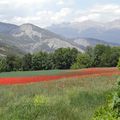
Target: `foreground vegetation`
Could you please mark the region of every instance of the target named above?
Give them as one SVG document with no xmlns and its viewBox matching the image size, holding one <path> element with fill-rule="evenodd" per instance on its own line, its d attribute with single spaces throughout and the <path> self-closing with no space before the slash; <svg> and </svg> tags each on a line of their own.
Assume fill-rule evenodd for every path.
<svg viewBox="0 0 120 120">
<path fill-rule="evenodd" d="M 120 56 L 120 47 L 113 47 L 102 45 L 96 45 L 96 47 L 94 48 L 88 48 L 85 53 L 81 53 L 77 50 L 74 47 L 73 49 L 67 48 L 61 48 L 52 53 L 40 52 L 32 54 L 27 54 L 22 57 L 10 55 L 5 57 L 6 58 L 0 58 L 0 72 L 11 71 L 25 71 L 38 70 L 42 70 L 61 69 L 71 69 L 69 68 L 76 69 L 92 67 L 116 67 L 118 61 Z"/>
<path fill-rule="evenodd" d="M 116 88 L 110 98 L 108 98 L 107 103 L 103 106 L 98 109 L 95 113 L 94 118 L 93 116 L 93 120 L 120 120 L 120 79 L 119 77 L 117 84 L 116 83 Z M 120 70 L 120 60 L 119 58 L 118 67 Z"/>
<path fill-rule="evenodd" d="M 100 76 L 102 77 L 90 78 L 86 78 L 82 79 L 78 78 L 70 79 L 65 79 L 57 81 L 44 82 L 35 84 L 22 85 L 4 86 L 0 86 L 0 119 L 3 120 L 90 120 L 92 117 L 96 109 L 102 105 L 106 103 L 106 96 L 113 91 L 113 86 L 115 83 L 118 76 L 115 75 L 111 77 Z"/>
<path fill-rule="evenodd" d="M 93 120 L 120 120 L 120 80 L 119 78 L 117 85 L 116 84 L 116 89 L 113 95 L 110 96 L 113 96 L 109 98 L 107 104 L 99 108 L 95 113 Z"/>
</svg>

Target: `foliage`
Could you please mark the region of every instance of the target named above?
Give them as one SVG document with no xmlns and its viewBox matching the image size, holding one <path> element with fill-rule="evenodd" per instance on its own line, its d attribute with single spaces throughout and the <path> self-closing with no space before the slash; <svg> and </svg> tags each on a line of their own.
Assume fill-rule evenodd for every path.
<svg viewBox="0 0 120 120">
<path fill-rule="evenodd" d="M 120 59 L 119 59 L 117 67 L 120 69 Z"/>
<path fill-rule="evenodd" d="M 27 71 L 32 70 L 32 55 L 30 54 L 26 54 L 22 59 L 22 69 L 23 71 Z"/>
<path fill-rule="evenodd" d="M 7 72 L 12 71 L 16 71 L 20 70 L 21 66 L 21 61 L 19 57 L 17 56 L 10 55 L 6 57 L 6 70 Z"/>
<path fill-rule="evenodd" d="M 116 112 L 118 117 L 120 118 L 120 79 L 119 79 L 117 84 L 117 88 L 115 94 L 114 93 L 113 104 L 113 108 Z"/>
<path fill-rule="evenodd" d="M 86 78 L 82 79 L 78 78 L 65 79 L 57 81 L 53 81 L 37 83 L 24 85 L 4 86 L 0 86 L 0 119 L 3 120 L 90 120 L 94 113 L 95 109 L 104 104 L 105 104 L 106 100 L 106 95 L 111 92 L 113 84 L 115 83 L 115 79 L 119 76 L 114 75 L 116 76 L 108 77 L 104 77 L 106 76 L 94 78 Z M 64 88 L 60 86 L 64 84 Z"/>
<path fill-rule="evenodd" d="M 32 69 L 35 70 L 47 70 L 48 69 L 47 64 L 48 66 L 47 61 L 48 63 L 47 57 L 48 59 L 48 54 L 45 52 L 38 52 L 40 53 L 33 54 L 32 61 Z"/>
<path fill-rule="evenodd" d="M 2 72 L 6 71 L 6 60 L 3 58 L 1 58 L 0 61 L 0 72 Z"/>
<path fill-rule="evenodd" d="M 111 47 L 110 46 L 100 45 L 96 45 L 96 47 L 94 49 L 94 61 L 93 65 L 97 67 L 102 67 L 100 66 L 109 67 L 110 66 L 109 61 L 111 53 Z"/>
<path fill-rule="evenodd" d="M 22 57 L 10 55 L 4 58 L 4 61 L 0 60 L 1 67 L 0 70 L 2 72 L 7 71 L 18 71 L 22 70 L 23 71 L 40 70 L 44 70 L 59 69 L 71 69 L 69 68 L 76 69 L 92 67 L 116 67 L 120 57 L 120 47 L 112 47 L 104 45 L 97 45 L 93 48 L 89 47 L 87 48 L 85 53 L 82 53 L 78 52 L 78 50 L 74 48 L 60 48 L 56 50 L 52 53 L 43 52 L 41 51 L 37 53 L 31 54 L 27 54 Z M 120 62 L 119 61 L 118 67 L 120 66 Z"/>
<path fill-rule="evenodd" d="M 117 116 L 115 112 L 116 111 L 112 111 L 114 110 L 108 106 L 104 106 L 106 107 L 102 107 L 97 111 L 96 112 L 94 116 L 93 120 L 117 120 L 117 117 L 115 116 Z"/>
<path fill-rule="evenodd" d="M 86 68 L 91 67 L 91 63 L 92 65 L 90 57 L 88 54 L 82 53 L 84 54 L 80 54 L 77 56 L 76 63 L 73 64 L 71 68 L 76 69 L 82 68 Z"/>
<path fill-rule="evenodd" d="M 111 49 L 111 55 L 109 59 L 109 62 L 111 66 L 117 66 L 118 60 L 119 62 L 120 52 L 120 47 L 114 47 L 112 48 Z"/>
<path fill-rule="evenodd" d="M 42 96 L 38 95 L 35 95 L 35 98 L 34 96 L 33 101 L 35 106 L 40 106 L 46 104 L 47 104 L 47 97 L 40 95 Z"/>
<path fill-rule="evenodd" d="M 57 50 L 56 50 L 54 54 L 54 59 L 55 63 L 53 64 L 55 64 L 55 68 L 58 69 L 69 69 L 74 62 L 75 62 L 78 52 L 75 48 L 71 49 L 69 48 L 65 49 L 67 48 L 61 48 Z"/>
<path fill-rule="evenodd" d="M 120 118 L 120 78 L 118 81 L 116 90 L 112 99 L 108 100 L 109 102 L 103 107 L 102 107 L 97 111 L 96 112 L 94 116 L 93 120 L 119 120 Z"/>
</svg>

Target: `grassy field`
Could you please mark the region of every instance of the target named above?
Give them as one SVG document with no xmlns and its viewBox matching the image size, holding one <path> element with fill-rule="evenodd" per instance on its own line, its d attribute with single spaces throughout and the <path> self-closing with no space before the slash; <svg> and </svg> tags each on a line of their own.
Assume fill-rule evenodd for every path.
<svg viewBox="0 0 120 120">
<path fill-rule="evenodd" d="M 96 109 L 97 108 L 105 103 L 108 93 L 111 93 L 114 87 L 113 87 L 118 77 L 118 75 L 114 75 L 111 77 L 112 76 L 106 77 L 106 76 L 86 78 L 62 79 L 63 80 L 44 82 L 31 84 L 21 85 L 4 86 L 0 86 L 0 120 L 90 120 Z M 3 76 L 4 72 L 2 75 Z"/>
<path fill-rule="evenodd" d="M 21 71 L 17 72 L 19 71 L 15 72 L 7 72 L 9 73 L 6 72 L 0 73 L 0 77 L 20 77 L 23 76 L 21 77 L 27 76 L 31 76 L 44 75 L 55 75 L 60 74 L 68 71 L 66 70 L 67 71 L 63 70 L 47 70 L 49 71 L 46 70 L 44 71 Z"/>
</svg>

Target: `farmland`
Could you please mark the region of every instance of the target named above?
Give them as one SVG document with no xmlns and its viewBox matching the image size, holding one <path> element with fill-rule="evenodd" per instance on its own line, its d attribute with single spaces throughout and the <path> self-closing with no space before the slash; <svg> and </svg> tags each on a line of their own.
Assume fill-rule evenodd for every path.
<svg viewBox="0 0 120 120">
<path fill-rule="evenodd" d="M 100 106 L 105 104 L 106 103 L 106 99 L 108 96 L 114 89 L 114 84 L 115 84 L 118 77 L 119 77 L 120 73 L 116 68 L 89 68 L 91 69 L 73 70 L 55 70 L 51 71 L 21 72 L 1 73 L 0 76 L 0 116 L 1 120 L 90 120 L 92 117 L 96 109 Z M 17 82 L 11 82 L 11 80 L 16 80 L 17 78 Z M 30 79 L 30 77 L 32 81 L 26 81 L 26 79 Z M 47 79 L 41 80 L 45 77 L 47 77 Z M 50 77 L 54 77 L 51 80 Z M 59 78 L 54 78 L 56 76 Z M 2 82 L 4 81 L 2 80 L 6 81 L 8 82 Z M 34 79 L 38 79 L 37 81 Z M 25 83 L 23 82 L 25 79 Z"/>
</svg>

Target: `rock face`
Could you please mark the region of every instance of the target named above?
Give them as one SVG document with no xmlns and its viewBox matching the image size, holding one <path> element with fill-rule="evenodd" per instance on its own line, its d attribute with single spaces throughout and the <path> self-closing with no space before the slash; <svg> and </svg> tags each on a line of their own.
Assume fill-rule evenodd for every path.
<svg viewBox="0 0 120 120">
<path fill-rule="evenodd" d="M 44 51 L 49 51 L 47 52 L 54 51 L 54 50 L 62 47 L 66 47 L 75 48 L 82 52 L 84 51 L 80 48 L 67 41 L 66 40 L 66 39 L 56 34 L 49 31 L 36 26 L 31 24 L 22 24 L 24 25 L 12 27 L 12 25 L 7 26 L 10 30 L 11 31 L 4 32 L 0 32 L 0 41 L 1 41 L 10 45 L 11 45 L 15 46 L 24 51 L 28 53 L 28 52 L 31 53 L 36 52 L 41 50 Z M 4 24 L 5 27 L 8 24 Z"/>
<path fill-rule="evenodd" d="M 41 28 L 32 24 L 24 24 L 20 26 L 14 25 L 12 24 L 0 23 L 0 46 L 1 44 L 0 50 L 1 48 L 4 52 L 3 43 L 5 48 L 6 44 L 8 46 L 12 46 L 12 50 L 14 48 L 17 50 L 15 51 L 20 51 L 26 53 L 32 53 L 40 51 L 40 50 L 50 52 L 62 47 L 67 48 L 67 47 L 74 48 L 78 49 L 79 51 L 84 52 L 87 46 L 93 46 L 97 44 L 109 44 L 109 43 L 101 41 L 96 39 L 88 38 L 79 38 L 69 39 L 61 36 L 48 30 L 44 29 Z M 111 43 L 110 45 L 112 45 Z"/>
<path fill-rule="evenodd" d="M 66 37 L 72 38 L 77 37 L 90 38 L 94 38 L 106 41 L 107 42 L 119 43 L 120 45 L 120 20 L 116 20 L 111 22 L 105 23 L 101 23 L 92 21 L 88 21 L 71 23 L 65 23 L 53 25 L 49 27 L 47 27 L 48 30 L 52 30 L 51 31 Z"/>
</svg>

